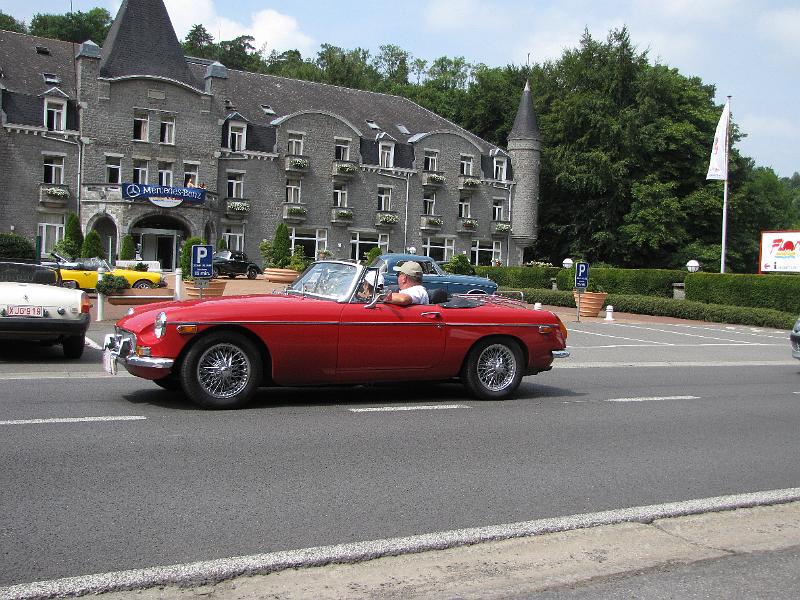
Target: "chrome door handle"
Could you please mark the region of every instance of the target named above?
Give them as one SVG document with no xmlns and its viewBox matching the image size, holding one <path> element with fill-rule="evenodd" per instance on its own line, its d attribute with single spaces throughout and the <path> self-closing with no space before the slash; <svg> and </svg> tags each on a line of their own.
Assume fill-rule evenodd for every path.
<svg viewBox="0 0 800 600">
<path fill-rule="evenodd" d="M 432 311 L 427 311 L 429 312 L 424 312 L 419 316 L 424 317 L 426 317 L 432 319 L 439 319 L 441 318 L 441 314 L 440 312 Z"/>
</svg>

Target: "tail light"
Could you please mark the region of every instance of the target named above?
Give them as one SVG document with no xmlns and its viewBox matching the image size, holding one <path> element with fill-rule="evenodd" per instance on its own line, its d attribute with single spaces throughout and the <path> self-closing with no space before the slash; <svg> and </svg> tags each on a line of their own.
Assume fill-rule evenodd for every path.
<svg viewBox="0 0 800 600">
<path fill-rule="evenodd" d="M 81 292 L 81 313 L 86 313 L 86 314 L 90 313 L 91 304 L 88 296 L 85 292 Z"/>
</svg>

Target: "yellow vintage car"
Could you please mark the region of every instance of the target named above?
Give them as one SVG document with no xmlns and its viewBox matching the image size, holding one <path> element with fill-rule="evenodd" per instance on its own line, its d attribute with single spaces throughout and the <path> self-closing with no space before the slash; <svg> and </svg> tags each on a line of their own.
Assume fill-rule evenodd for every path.
<svg viewBox="0 0 800 600">
<path fill-rule="evenodd" d="M 64 287 L 87 289 L 95 289 L 98 279 L 98 271 L 101 266 L 107 274 L 124 277 L 132 288 L 144 288 L 163 287 L 165 284 L 162 273 L 115 268 L 112 269 L 104 259 L 98 258 L 88 258 L 73 262 L 58 262 Z"/>
</svg>

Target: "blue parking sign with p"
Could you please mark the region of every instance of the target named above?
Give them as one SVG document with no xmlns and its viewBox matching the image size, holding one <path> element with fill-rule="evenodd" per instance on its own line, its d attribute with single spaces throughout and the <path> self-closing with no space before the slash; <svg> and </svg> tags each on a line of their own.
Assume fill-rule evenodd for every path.
<svg viewBox="0 0 800 600">
<path fill-rule="evenodd" d="M 584 290 L 588 287 L 589 273 L 589 264 L 585 262 L 577 262 L 575 265 L 575 288 L 580 290 Z"/>
<path fill-rule="evenodd" d="M 191 274 L 193 278 L 211 278 L 213 274 L 213 245 L 193 245 L 191 253 Z"/>
</svg>

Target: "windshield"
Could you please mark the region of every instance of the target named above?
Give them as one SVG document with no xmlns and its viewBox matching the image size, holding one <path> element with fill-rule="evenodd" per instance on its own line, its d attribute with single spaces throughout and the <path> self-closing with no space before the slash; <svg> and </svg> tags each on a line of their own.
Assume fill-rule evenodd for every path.
<svg viewBox="0 0 800 600">
<path fill-rule="evenodd" d="M 310 295 L 339 302 L 345 302 L 351 297 L 359 272 L 363 269 L 359 265 L 351 263 L 335 262 L 327 262 L 323 261 L 312 264 L 287 290 L 291 292 Z"/>
</svg>

